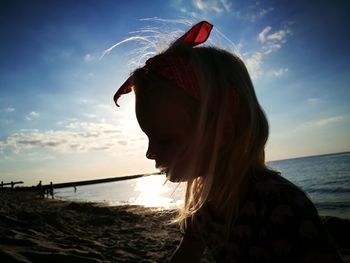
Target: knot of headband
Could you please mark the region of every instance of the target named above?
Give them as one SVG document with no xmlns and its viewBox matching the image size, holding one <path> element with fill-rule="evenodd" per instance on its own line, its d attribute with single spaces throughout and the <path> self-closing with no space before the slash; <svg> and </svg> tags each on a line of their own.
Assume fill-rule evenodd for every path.
<svg viewBox="0 0 350 263">
<path fill-rule="evenodd" d="M 146 61 L 144 68 L 153 70 L 169 80 L 175 83 L 179 88 L 183 89 L 186 93 L 195 98 L 199 98 L 199 91 L 198 82 L 192 66 L 187 63 L 187 61 L 180 57 L 169 54 L 161 54 Z M 209 22 L 203 21 L 195 25 L 174 43 L 185 43 L 190 45 L 193 47 L 203 43 L 208 39 L 213 26 Z M 123 95 L 132 92 L 132 76 L 127 79 L 117 91 L 114 96 L 114 100 L 117 106 L 119 107 L 117 100 Z"/>
</svg>

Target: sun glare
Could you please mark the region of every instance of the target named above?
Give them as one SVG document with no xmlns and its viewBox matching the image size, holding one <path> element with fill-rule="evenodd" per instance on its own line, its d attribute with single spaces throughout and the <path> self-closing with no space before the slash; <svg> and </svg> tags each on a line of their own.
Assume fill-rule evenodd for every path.
<svg viewBox="0 0 350 263">
<path fill-rule="evenodd" d="M 148 207 L 176 208 L 180 207 L 183 203 L 183 185 L 171 184 L 168 183 L 164 184 L 165 180 L 164 174 L 157 176 L 152 176 L 141 178 L 136 183 L 134 190 L 136 196 L 131 198 L 129 201 L 131 203 Z"/>
</svg>

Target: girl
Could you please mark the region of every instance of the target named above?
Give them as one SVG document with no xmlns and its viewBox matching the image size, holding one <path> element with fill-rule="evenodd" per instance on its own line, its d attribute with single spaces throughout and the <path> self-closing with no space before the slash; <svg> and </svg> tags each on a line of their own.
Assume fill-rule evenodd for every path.
<svg viewBox="0 0 350 263">
<path fill-rule="evenodd" d="M 199 262 L 206 246 L 217 262 L 341 262 L 334 247 L 329 240 L 314 206 L 303 191 L 266 166 L 264 158 L 264 149 L 268 136 L 268 124 L 264 113 L 258 102 L 250 77 L 244 64 L 238 56 L 213 47 L 196 47 L 208 38 L 213 25 L 203 21 L 194 26 L 184 35 L 176 41 L 164 52 L 149 59 L 144 67 L 137 69 L 113 96 L 116 103 L 120 96 L 134 89 L 136 96 L 136 114 L 140 127 L 148 137 L 150 143 L 145 157 L 155 161 L 156 167 L 166 174 L 167 178 L 173 182 L 187 182 L 187 187 L 184 206 L 177 220 L 183 233 L 183 239 L 169 262 Z"/>
</svg>

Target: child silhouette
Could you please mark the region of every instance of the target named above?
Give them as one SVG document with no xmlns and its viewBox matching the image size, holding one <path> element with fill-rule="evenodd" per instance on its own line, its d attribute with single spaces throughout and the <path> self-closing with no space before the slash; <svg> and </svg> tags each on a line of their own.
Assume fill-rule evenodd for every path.
<svg viewBox="0 0 350 263">
<path fill-rule="evenodd" d="M 206 41 L 212 28 L 210 23 L 204 21 L 195 25 L 185 34 L 177 40 L 165 51 L 147 60 L 144 67 L 138 69 L 127 79 L 114 96 L 116 104 L 120 96 L 134 90 L 136 97 L 136 114 L 140 127 L 148 137 L 149 143 L 146 157 L 155 161 L 156 168 L 164 172 L 171 182 L 187 182 L 187 187 L 184 206 L 177 220 L 183 233 L 183 239 L 169 262 L 200 262 L 203 251 L 207 247 L 217 262 L 341 262 L 335 249 L 324 230 L 316 209 L 304 192 L 265 164 L 264 151 L 269 131 L 267 119 L 258 101 L 248 72 L 242 60 L 236 55 L 214 47 L 196 47 Z"/>
</svg>

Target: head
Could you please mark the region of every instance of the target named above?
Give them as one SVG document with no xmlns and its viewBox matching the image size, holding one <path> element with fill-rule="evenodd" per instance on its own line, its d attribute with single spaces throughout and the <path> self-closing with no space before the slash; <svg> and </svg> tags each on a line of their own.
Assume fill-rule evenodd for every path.
<svg viewBox="0 0 350 263">
<path fill-rule="evenodd" d="M 146 154 L 147 158 L 155 160 L 157 167 L 166 172 L 169 180 L 174 182 L 187 181 L 185 205 L 179 220 L 185 224 L 187 217 L 195 213 L 207 201 L 216 203 L 220 209 L 230 220 L 238 208 L 240 199 L 246 190 L 244 185 L 249 175 L 259 170 L 267 170 L 264 159 L 264 149 L 268 136 L 268 124 L 264 113 L 258 102 L 249 74 L 243 62 L 237 55 L 212 47 L 195 47 L 177 41 L 164 52 L 152 59 L 162 59 L 162 57 L 180 58 L 181 63 L 176 63 L 174 67 L 189 67 L 189 69 L 176 71 L 192 77 L 182 76 L 186 79 L 195 80 L 196 92 L 186 90 L 164 74 L 151 67 L 144 67 L 136 70 L 132 76 L 132 80 L 136 97 L 136 114 L 141 128 L 149 138 L 149 146 Z"/>
<path fill-rule="evenodd" d="M 155 72 L 149 71 L 141 68 L 135 71 L 133 75 L 136 98 L 136 113 L 137 119 L 141 128 L 148 138 L 148 148 L 146 154 L 147 158 L 155 161 L 156 168 L 164 172 L 170 181 L 175 182 L 187 181 L 189 178 L 185 176 L 187 168 L 191 159 L 189 148 L 194 134 L 196 119 L 196 110 L 198 102 L 183 92 L 171 82 L 167 80 Z"/>
</svg>

